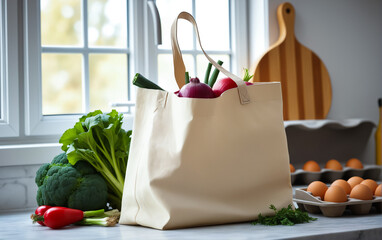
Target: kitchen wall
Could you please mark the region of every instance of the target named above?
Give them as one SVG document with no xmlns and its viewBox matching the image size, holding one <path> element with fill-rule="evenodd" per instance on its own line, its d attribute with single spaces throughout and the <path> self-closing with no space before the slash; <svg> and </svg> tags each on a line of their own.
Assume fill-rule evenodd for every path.
<svg viewBox="0 0 382 240">
<path fill-rule="evenodd" d="M 363 118 L 377 122 L 378 116 L 377 99 L 382 96 L 382 0 L 290 0 L 289 2 L 294 6 L 296 14 L 295 23 L 295 33 L 298 40 L 317 54 L 325 64 L 331 77 L 333 94 L 332 106 L 327 118 L 340 120 L 350 118 Z M 250 63 L 254 64 L 257 59 L 265 52 L 268 46 L 273 44 L 278 38 L 279 32 L 276 12 L 278 5 L 286 1 L 278 0 L 249 0 L 250 24 L 249 28 L 250 36 L 249 42 L 250 46 Z M 260 11 L 268 6 L 268 12 L 264 14 Z M 258 22 L 262 22 L 259 27 Z M 269 25 L 269 34 L 267 31 Z"/>
<path fill-rule="evenodd" d="M 378 0 L 289 0 L 295 9 L 295 33 L 297 38 L 301 43 L 314 51 L 326 65 L 331 79 L 333 96 L 331 109 L 327 117 L 329 119 L 342 120 L 352 118 L 360 118 L 377 122 L 379 117 L 377 103 L 377 99 L 382 96 L 382 1 Z M 279 28 L 277 18 L 277 6 L 286 1 L 278 0 L 255 1 L 249 0 L 249 25 L 250 63 L 254 64 L 279 37 Z M 374 141 L 372 133 L 364 150 L 363 158 L 368 163 L 374 163 Z M 262 9 L 268 9 L 264 14 Z"/>
<path fill-rule="evenodd" d="M 5 211 L 21 209 L 26 209 L 35 208 L 37 204 L 36 201 L 36 197 L 37 187 L 34 181 L 35 175 L 40 165 L 26 165 L 24 166 L 10 166 L 0 167 L 0 212 Z"/>
</svg>

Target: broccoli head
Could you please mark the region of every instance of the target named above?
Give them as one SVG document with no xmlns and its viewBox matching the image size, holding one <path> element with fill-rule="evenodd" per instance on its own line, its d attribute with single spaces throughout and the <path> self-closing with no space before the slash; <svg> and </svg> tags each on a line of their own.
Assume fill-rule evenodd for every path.
<svg viewBox="0 0 382 240">
<path fill-rule="evenodd" d="M 55 157 L 50 164 L 43 164 L 36 173 L 35 181 L 38 187 L 37 196 L 36 198 L 38 205 L 60 206 L 78 209 L 85 211 L 105 208 L 107 203 L 108 191 L 105 180 L 95 170 L 90 164 L 84 161 L 77 162 L 74 166 L 69 163 L 65 153 L 61 153 Z"/>
</svg>

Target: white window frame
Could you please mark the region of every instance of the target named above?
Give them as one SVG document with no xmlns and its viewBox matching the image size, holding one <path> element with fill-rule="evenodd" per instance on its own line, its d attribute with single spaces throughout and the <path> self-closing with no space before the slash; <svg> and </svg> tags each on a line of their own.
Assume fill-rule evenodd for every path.
<svg viewBox="0 0 382 240">
<path fill-rule="evenodd" d="M 17 1 L 7 0 L 2 0 L 0 4 L 0 49 L 1 49 L 0 53 L 1 57 L 0 62 L 0 89 L 1 105 L 0 109 L 1 113 L 0 126 L 0 137 L 12 137 L 19 136 L 19 82 L 18 59 L 19 52 L 17 38 L 18 40 L 18 16 L 17 12 L 18 10 Z"/>
<path fill-rule="evenodd" d="M 27 136 L 46 135 L 61 135 L 66 129 L 71 128 L 81 115 L 78 114 L 50 116 L 44 116 L 42 113 L 42 103 L 41 64 L 41 52 L 95 53 L 121 53 L 129 55 L 129 79 L 132 79 L 131 72 L 135 72 L 134 66 L 132 62 L 140 59 L 132 56 L 133 51 L 119 48 L 94 48 L 90 49 L 87 45 L 87 34 L 86 23 L 84 27 L 85 46 L 81 47 L 41 47 L 40 20 L 40 0 L 24 0 L 24 38 L 25 60 L 24 64 L 25 68 L 25 115 L 26 121 L 25 131 Z M 143 21 L 136 21 L 132 22 L 135 18 L 140 7 L 139 0 L 135 0 L 127 3 L 133 6 L 128 6 L 129 14 L 129 30 L 133 25 L 136 29 L 143 26 Z M 88 58 L 84 58 L 84 70 L 83 70 L 85 85 L 89 85 L 88 67 Z M 82 12 L 83 22 L 87 22 L 87 0 L 81 0 L 84 7 Z M 83 104 L 88 107 L 89 89 L 85 86 L 83 91 L 85 100 Z M 126 125 L 132 122 L 132 115 L 128 113 L 125 117 L 127 121 Z M 128 83 L 128 91 L 131 92 L 131 82 Z M 129 50 L 136 47 L 130 43 Z M 135 34 L 131 35 L 131 29 L 128 36 L 134 36 Z M 129 94 L 129 100 L 131 100 L 132 94 Z M 135 7 L 136 11 L 129 10 Z M 86 106 L 84 111 L 89 111 Z M 134 41 L 134 43 L 139 43 L 139 41 Z M 139 55 L 139 53 L 134 52 L 134 54 Z"/>
<path fill-rule="evenodd" d="M 79 115 L 64 115 L 59 117 L 55 116 L 42 116 L 42 102 L 41 95 L 42 97 L 41 72 L 41 50 L 40 27 L 40 0 L 24 0 L 24 48 L 25 90 L 25 135 L 45 135 L 58 134 L 58 131 L 72 127 Z"/>
</svg>

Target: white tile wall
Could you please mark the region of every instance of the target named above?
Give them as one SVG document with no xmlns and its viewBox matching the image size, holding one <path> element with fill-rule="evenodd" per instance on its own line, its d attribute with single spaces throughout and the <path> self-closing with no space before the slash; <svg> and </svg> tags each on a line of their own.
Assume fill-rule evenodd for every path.
<svg viewBox="0 0 382 240">
<path fill-rule="evenodd" d="M 0 211 L 33 208 L 37 207 L 36 196 L 37 190 L 37 186 L 34 181 L 35 175 L 40 165 L 27 165 L 23 166 L 16 166 L 0 167 Z"/>
</svg>

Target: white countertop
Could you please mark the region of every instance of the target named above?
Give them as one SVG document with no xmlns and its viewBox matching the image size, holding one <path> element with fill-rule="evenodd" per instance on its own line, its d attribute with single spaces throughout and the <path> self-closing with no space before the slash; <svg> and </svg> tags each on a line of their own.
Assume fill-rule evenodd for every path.
<svg viewBox="0 0 382 240">
<path fill-rule="evenodd" d="M 382 239 L 382 214 L 372 214 L 361 216 L 355 216 L 346 212 L 344 216 L 336 218 L 329 218 L 321 215 L 309 214 L 319 219 L 310 223 L 291 226 L 269 226 L 257 225 L 255 226 L 250 223 L 233 224 L 185 229 L 164 231 L 134 226 L 118 225 L 114 227 L 86 226 L 71 226 L 57 230 L 50 229 L 36 224 L 32 224 L 30 217 L 31 211 L 0 213 L 0 239 L 52 239 L 56 240 L 63 239 L 80 239 L 84 240 L 89 239 L 95 240 L 100 239 L 124 239 L 129 240 L 142 239 L 146 240 L 188 239 L 236 239 L 234 240 L 249 239 L 315 239 Z"/>
</svg>

